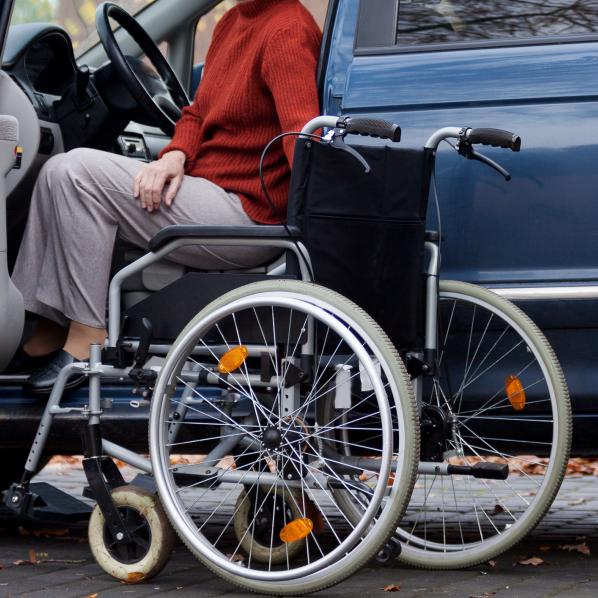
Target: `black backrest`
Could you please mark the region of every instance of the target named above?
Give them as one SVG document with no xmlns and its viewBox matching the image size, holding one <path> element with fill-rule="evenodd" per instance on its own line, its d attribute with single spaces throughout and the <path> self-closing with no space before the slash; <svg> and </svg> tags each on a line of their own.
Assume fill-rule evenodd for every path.
<svg viewBox="0 0 598 598">
<path fill-rule="evenodd" d="M 313 264 L 317 282 L 352 299 L 380 324 L 400 351 L 419 349 L 423 343 L 424 313 L 423 262 L 425 226 L 429 185 L 433 156 L 423 150 L 386 146 L 355 146 L 371 166 L 372 172 L 366 175 L 363 168 L 353 157 L 326 144 L 299 139 L 296 147 L 289 202 L 289 223 L 300 227 Z"/>
</svg>

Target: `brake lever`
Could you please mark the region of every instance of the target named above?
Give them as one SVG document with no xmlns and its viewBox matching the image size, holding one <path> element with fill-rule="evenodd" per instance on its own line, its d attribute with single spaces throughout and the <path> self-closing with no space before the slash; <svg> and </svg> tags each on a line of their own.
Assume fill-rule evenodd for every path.
<svg viewBox="0 0 598 598">
<path fill-rule="evenodd" d="M 334 148 L 346 152 L 359 162 L 362 166 L 364 168 L 365 174 L 370 174 L 371 170 L 370 166 L 363 156 L 353 148 L 345 143 L 344 139 L 346 132 L 339 129 L 335 129 L 331 138 L 330 145 Z"/>
<path fill-rule="evenodd" d="M 495 170 L 504 177 L 507 182 L 511 180 L 511 175 L 506 169 L 496 162 L 484 155 L 479 153 L 473 149 L 467 157 L 469 159 L 476 160 L 489 166 Z"/>
<path fill-rule="evenodd" d="M 468 159 L 478 161 L 492 168 L 504 177 L 507 182 L 511 180 L 511 174 L 499 164 L 486 156 L 477 152 L 469 142 L 464 139 L 460 139 L 457 149 L 458 153 Z"/>
</svg>

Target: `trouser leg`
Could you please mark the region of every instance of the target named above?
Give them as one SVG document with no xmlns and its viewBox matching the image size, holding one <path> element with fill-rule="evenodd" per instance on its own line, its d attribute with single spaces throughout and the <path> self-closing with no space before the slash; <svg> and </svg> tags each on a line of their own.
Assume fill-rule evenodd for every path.
<svg viewBox="0 0 598 598">
<path fill-rule="evenodd" d="M 25 310 L 40 315 L 57 323 L 62 326 L 68 326 L 68 320 L 57 310 L 39 301 L 36 296 L 48 246 L 54 243 L 54 233 L 55 229 L 52 209 L 50 188 L 52 184 L 53 175 L 60 164 L 63 156 L 55 156 L 49 160 L 41 170 L 33 192 L 27 224 L 13 272 L 12 277 L 13 281 L 24 297 Z"/>
<path fill-rule="evenodd" d="M 179 224 L 229 225 L 236 226 L 253 224 L 243 211 L 239 200 L 208 181 L 186 177 L 171 209 L 163 207 L 151 214 L 141 209 L 132 195 L 133 181 L 142 163 L 95 150 L 80 149 L 56 159 L 37 187 L 30 217 L 15 271 L 15 282 L 26 297 L 30 309 L 39 313 L 50 308 L 63 314 L 67 319 L 98 328 L 104 328 L 106 296 L 109 280 L 112 252 L 117 231 L 127 240 L 143 248 L 157 232 L 168 225 Z M 195 268 L 222 269 L 248 267 L 262 263 L 277 252 L 267 248 L 210 248 L 194 247 L 184 249 L 172 255 L 174 260 Z M 37 283 L 25 281 L 28 264 L 34 260 Z M 35 239 L 45 239 L 45 250 L 41 254 Z"/>
</svg>

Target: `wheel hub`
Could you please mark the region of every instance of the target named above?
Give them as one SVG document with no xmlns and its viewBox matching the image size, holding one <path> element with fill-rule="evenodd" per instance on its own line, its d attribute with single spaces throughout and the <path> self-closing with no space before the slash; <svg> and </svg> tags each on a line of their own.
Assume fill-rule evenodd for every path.
<svg viewBox="0 0 598 598">
<path fill-rule="evenodd" d="M 147 554 L 150 548 L 152 536 L 150 526 L 147 520 L 142 514 L 132 507 L 119 507 L 118 510 L 126 525 L 131 537 L 130 542 L 124 542 L 117 537 L 113 538 L 107 525 L 104 528 L 104 543 L 112 557 L 118 561 L 125 564 L 133 564 L 141 561 Z"/>
<path fill-rule="evenodd" d="M 447 441 L 451 436 L 451 428 L 448 414 L 442 409 L 434 405 L 426 405 L 422 408 L 421 425 L 421 461 L 441 462 L 447 449 Z"/>
<path fill-rule="evenodd" d="M 262 444 L 264 448 L 269 449 L 276 449 L 280 447 L 282 440 L 282 434 L 277 428 L 273 427 L 268 427 L 264 432 L 262 436 Z"/>
</svg>

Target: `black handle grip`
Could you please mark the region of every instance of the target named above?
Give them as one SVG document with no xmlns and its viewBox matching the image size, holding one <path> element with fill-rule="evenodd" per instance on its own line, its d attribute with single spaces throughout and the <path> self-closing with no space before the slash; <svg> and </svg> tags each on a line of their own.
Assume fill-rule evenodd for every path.
<svg viewBox="0 0 598 598">
<path fill-rule="evenodd" d="M 521 151 L 521 138 L 517 135 L 511 132 L 499 129 L 485 128 L 477 128 L 475 129 L 471 129 L 468 136 L 468 141 L 472 144 L 479 144 L 510 149 L 515 152 Z"/>
<path fill-rule="evenodd" d="M 347 133 L 366 136 L 377 137 L 384 139 L 388 139 L 395 143 L 401 141 L 401 126 L 387 121 L 374 119 L 362 118 L 356 118 L 352 117 L 344 119 L 344 127 Z"/>
<path fill-rule="evenodd" d="M 462 475 L 471 476 L 475 478 L 482 479 L 507 480 L 509 476 L 509 466 L 506 464 L 498 464 L 485 462 L 481 462 L 471 466 L 448 465 L 447 472 L 450 475 Z"/>
</svg>

